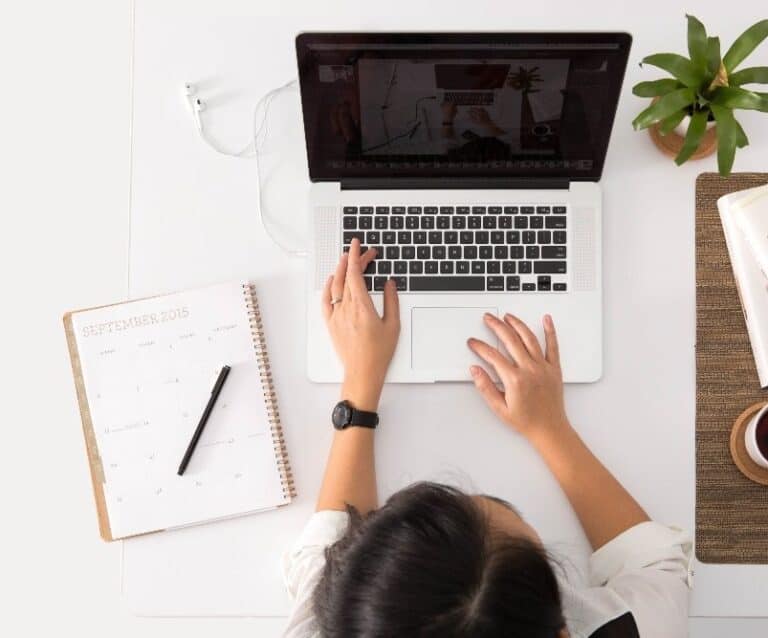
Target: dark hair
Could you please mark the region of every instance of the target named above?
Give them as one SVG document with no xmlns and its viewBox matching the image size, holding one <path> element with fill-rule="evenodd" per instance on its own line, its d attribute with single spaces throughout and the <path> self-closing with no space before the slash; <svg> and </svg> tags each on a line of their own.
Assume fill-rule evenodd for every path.
<svg viewBox="0 0 768 638">
<path fill-rule="evenodd" d="M 314 606 L 321 633 L 326 638 L 411 638 L 497 638 L 555 638 L 565 625 L 556 576 L 543 548 L 530 540 L 492 530 L 485 514 L 469 495 L 451 487 L 432 483 L 418 483 L 393 495 L 382 508 L 362 517 L 350 507 L 350 524 L 344 537 L 326 550 L 326 567 L 314 594 Z"/>
</svg>

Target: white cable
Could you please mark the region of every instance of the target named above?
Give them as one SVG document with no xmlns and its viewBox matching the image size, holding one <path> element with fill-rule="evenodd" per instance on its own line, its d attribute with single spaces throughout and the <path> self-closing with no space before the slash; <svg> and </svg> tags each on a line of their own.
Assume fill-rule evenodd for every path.
<svg viewBox="0 0 768 638">
<path fill-rule="evenodd" d="M 297 80 L 293 79 L 267 93 L 257 102 L 253 112 L 253 132 L 251 142 L 240 151 L 233 152 L 224 148 L 208 135 L 202 122 L 202 113 L 205 109 L 205 103 L 195 96 L 196 90 L 194 86 L 186 83 L 185 87 L 188 104 L 194 118 L 199 137 L 208 147 L 221 155 L 242 159 L 255 158 L 259 191 L 258 218 L 262 228 L 271 241 L 283 251 L 293 256 L 307 256 L 307 250 L 291 248 L 279 241 L 269 229 L 264 211 L 263 192 L 260 173 L 259 157 L 260 147 L 267 135 L 267 122 L 270 103 L 278 93 L 296 84 Z M 261 122 L 257 124 L 259 114 L 263 108 L 263 114 Z"/>
</svg>

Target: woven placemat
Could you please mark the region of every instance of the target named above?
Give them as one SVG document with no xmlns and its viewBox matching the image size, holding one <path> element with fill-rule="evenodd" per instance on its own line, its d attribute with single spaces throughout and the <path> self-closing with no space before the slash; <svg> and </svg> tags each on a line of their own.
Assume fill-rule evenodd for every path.
<svg viewBox="0 0 768 638">
<path fill-rule="evenodd" d="M 761 390 L 724 239 L 716 202 L 724 194 L 768 183 L 768 173 L 740 173 L 724 178 L 715 173 L 704 173 L 698 177 L 696 185 L 696 295 L 697 317 L 696 360 L 696 554 L 699 560 L 710 563 L 768 563 L 768 487 L 753 483 L 741 473 L 732 460 L 729 448 L 729 437 L 735 420 L 749 405 L 768 399 L 768 392 Z"/>
</svg>

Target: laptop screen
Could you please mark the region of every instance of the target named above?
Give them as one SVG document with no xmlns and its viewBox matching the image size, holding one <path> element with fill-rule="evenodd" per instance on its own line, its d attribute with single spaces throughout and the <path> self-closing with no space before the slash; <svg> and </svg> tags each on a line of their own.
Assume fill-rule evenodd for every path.
<svg viewBox="0 0 768 638">
<path fill-rule="evenodd" d="M 354 177 L 566 177 L 573 180 L 595 180 L 600 178 L 632 38 L 625 33 L 500 33 L 466 34 L 302 33 L 296 41 L 303 112 L 310 176 L 314 180 L 335 180 Z"/>
</svg>

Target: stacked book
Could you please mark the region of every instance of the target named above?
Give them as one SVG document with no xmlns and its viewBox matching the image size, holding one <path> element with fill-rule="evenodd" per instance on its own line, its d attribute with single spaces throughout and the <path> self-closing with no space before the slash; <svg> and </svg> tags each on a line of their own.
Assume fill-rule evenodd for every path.
<svg viewBox="0 0 768 638">
<path fill-rule="evenodd" d="M 761 387 L 768 387 L 768 185 L 728 194 L 718 199 L 718 207 L 735 279 L 740 297 Z"/>
</svg>

